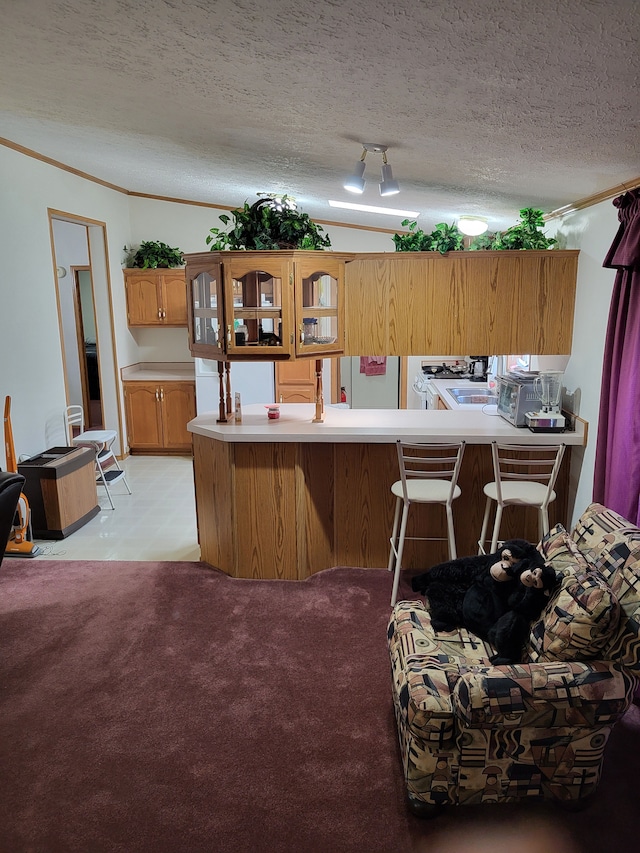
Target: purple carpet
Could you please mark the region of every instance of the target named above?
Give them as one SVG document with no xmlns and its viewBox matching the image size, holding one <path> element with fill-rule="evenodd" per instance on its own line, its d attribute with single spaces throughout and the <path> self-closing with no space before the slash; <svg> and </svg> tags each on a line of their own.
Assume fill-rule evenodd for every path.
<svg viewBox="0 0 640 853">
<path fill-rule="evenodd" d="M 391 699 L 386 633 L 392 577 L 387 571 L 335 568 L 301 582 L 234 580 L 198 564 L 4 560 L 0 572 L 0 732 L 0 853 L 280 853 L 376 853 L 444 850 L 443 839 L 462 828 L 473 839 L 483 827 L 563 827 L 581 851 L 636 850 L 640 831 L 640 786 L 635 784 L 640 761 L 640 709 L 634 706 L 614 731 L 607 750 L 604 776 L 594 803 L 581 814 L 568 814 L 547 803 L 456 808 L 431 822 L 420 821 L 407 811 Z"/>
</svg>

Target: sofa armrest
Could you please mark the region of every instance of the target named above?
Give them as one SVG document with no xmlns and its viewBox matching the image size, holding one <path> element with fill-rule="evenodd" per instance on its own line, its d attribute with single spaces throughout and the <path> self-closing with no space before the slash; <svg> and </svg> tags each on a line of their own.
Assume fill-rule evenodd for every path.
<svg viewBox="0 0 640 853">
<path fill-rule="evenodd" d="M 595 727 L 611 725 L 628 709 L 635 689 L 636 679 L 621 671 L 612 661 L 564 661 L 501 666 L 480 666 L 462 667 L 452 696 L 454 713 L 462 725 L 472 728 L 521 728 L 525 726 L 541 728 L 576 727 Z"/>
<path fill-rule="evenodd" d="M 396 713 L 402 720 L 403 726 L 421 740 L 442 745 L 453 738 L 455 731 L 450 684 L 454 682 L 458 674 L 458 665 L 445 655 L 439 655 L 432 637 L 429 613 L 422 602 L 400 602 L 393 611 L 388 630 L 388 637 Z"/>
</svg>

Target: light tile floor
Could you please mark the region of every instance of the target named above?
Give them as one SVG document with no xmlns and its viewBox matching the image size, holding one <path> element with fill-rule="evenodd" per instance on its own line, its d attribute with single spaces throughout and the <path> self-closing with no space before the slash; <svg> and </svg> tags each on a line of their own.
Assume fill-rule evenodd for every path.
<svg viewBox="0 0 640 853">
<path fill-rule="evenodd" d="M 192 457 L 152 456 L 131 456 L 122 462 L 132 494 L 128 494 L 122 480 L 110 488 L 116 510 L 111 510 L 104 488 L 98 485 L 98 499 L 102 510 L 97 516 L 71 535 L 61 540 L 34 540 L 43 552 L 37 559 L 156 561 L 198 561 L 201 556 L 197 538 Z"/>
</svg>

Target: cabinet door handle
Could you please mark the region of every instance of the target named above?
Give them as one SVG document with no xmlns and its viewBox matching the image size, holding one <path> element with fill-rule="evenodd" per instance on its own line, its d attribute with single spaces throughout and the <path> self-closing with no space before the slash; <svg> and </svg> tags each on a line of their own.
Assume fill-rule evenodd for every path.
<svg viewBox="0 0 640 853">
<path fill-rule="evenodd" d="M 163 401 L 164 399 L 164 391 L 162 387 L 160 389 L 160 401 Z"/>
<path fill-rule="evenodd" d="M 304 344 L 304 339 L 303 324 L 300 324 L 299 327 L 300 336 L 299 341 L 302 344 Z"/>
<path fill-rule="evenodd" d="M 232 342 L 231 332 L 232 328 L 233 327 L 229 324 L 227 327 L 227 342 L 230 346 Z"/>
<path fill-rule="evenodd" d="M 155 391 L 155 396 L 156 402 L 159 402 L 159 391 L 157 388 Z"/>
<path fill-rule="evenodd" d="M 166 317 L 166 312 L 163 308 L 162 310 L 162 319 L 165 319 Z"/>
<path fill-rule="evenodd" d="M 157 315 L 158 317 L 158 319 L 162 319 L 162 309 L 158 309 Z"/>
</svg>

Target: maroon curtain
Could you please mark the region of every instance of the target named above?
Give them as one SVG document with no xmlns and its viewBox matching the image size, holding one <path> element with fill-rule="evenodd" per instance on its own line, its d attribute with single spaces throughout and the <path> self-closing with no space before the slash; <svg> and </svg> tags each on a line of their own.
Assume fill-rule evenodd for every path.
<svg viewBox="0 0 640 853">
<path fill-rule="evenodd" d="M 594 478 L 594 499 L 619 513 L 634 524 L 640 523 L 640 189 L 636 189 L 616 198 L 613 203 L 618 209 L 619 229 L 603 264 L 605 268 L 617 269 L 609 316 L 605 346 Z"/>
</svg>

